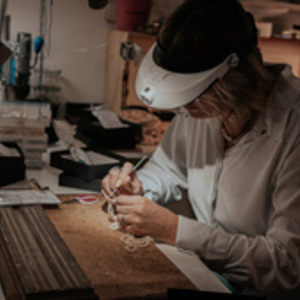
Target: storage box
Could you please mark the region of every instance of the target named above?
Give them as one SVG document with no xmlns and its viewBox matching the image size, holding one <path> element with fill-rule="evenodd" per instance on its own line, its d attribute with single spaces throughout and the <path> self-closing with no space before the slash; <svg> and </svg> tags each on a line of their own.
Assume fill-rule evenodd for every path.
<svg viewBox="0 0 300 300">
<path fill-rule="evenodd" d="M 256 25 L 258 29 L 259 35 L 260 37 L 269 38 L 272 36 L 273 30 L 273 23 L 269 22 L 256 22 Z"/>
<path fill-rule="evenodd" d="M 59 175 L 59 182 L 58 182 L 60 186 L 65 186 L 75 188 L 92 191 L 99 192 L 100 192 L 101 188 L 101 183 L 100 179 L 94 179 L 90 181 L 87 181 L 79 177 L 73 176 L 64 172 Z"/>
<path fill-rule="evenodd" d="M 65 116 L 64 116 L 67 121 L 72 124 L 77 124 L 81 121 L 83 120 L 88 121 L 95 121 L 97 120 L 92 114 L 90 110 L 91 105 L 99 105 L 102 103 L 77 103 L 67 102 L 65 106 Z"/>
<path fill-rule="evenodd" d="M 78 124 L 75 137 L 77 138 L 89 146 L 98 146 L 104 149 L 130 149 L 135 148 L 136 144 L 141 140 L 142 134 L 142 129 L 140 125 L 128 124 L 128 127 L 116 128 L 105 128 L 98 122 L 94 122 L 82 121 Z"/>
<path fill-rule="evenodd" d="M 114 154 L 104 150 L 89 148 L 88 147 L 82 149 L 91 159 L 95 164 L 89 165 L 75 161 L 72 158 L 69 150 L 56 151 L 51 153 L 50 158 L 50 165 L 59 169 L 63 170 L 65 174 L 81 179 L 87 182 L 89 182 L 95 179 L 100 179 L 104 177 L 112 167 L 117 166 L 121 166 L 127 159 L 117 154 Z"/>
<path fill-rule="evenodd" d="M 20 156 L 0 156 L 0 187 L 20 181 L 25 179 L 25 173 L 26 169 L 24 161 L 24 156 L 20 148 L 17 144 L 18 143 L 10 142 L 1 142 L 4 146 L 8 148 L 12 148 L 16 149 L 16 150 L 19 155 Z"/>
</svg>

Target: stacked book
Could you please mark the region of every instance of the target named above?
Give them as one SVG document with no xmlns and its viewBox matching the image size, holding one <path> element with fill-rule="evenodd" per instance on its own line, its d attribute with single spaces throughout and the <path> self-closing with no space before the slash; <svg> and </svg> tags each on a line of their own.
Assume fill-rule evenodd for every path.
<svg viewBox="0 0 300 300">
<path fill-rule="evenodd" d="M 49 126 L 51 121 L 51 109 L 48 103 L 28 101 L 7 100 L 7 101 L 0 102 L 0 142 L 4 141 L 17 142 L 24 154 L 25 162 L 26 167 L 30 169 L 37 169 L 41 168 L 43 164 L 42 159 L 43 153 L 47 150 L 48 137 L 44 129 Z"/>
</svg>

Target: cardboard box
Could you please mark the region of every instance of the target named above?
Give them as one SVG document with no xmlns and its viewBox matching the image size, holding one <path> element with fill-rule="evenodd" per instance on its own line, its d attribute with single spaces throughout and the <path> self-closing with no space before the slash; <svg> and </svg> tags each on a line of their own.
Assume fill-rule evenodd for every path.
<svg viewBox="0 0 300 300">
<path fill-rule="evenodd" d="M 273 30 L 273 23 L 269 22 L 256 22 L 256 24 L 259 34 L 260 37 L 269 38 L 273 37 L 272 36 Z"/>
</svg>

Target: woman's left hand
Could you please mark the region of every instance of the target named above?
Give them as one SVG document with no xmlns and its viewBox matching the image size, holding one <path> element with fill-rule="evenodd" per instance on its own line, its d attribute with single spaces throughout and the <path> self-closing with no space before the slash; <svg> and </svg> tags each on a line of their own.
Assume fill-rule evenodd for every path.
<svg viewBox="0 0 300 300">
<path fill-rule="evenodd" d="M 155 241 L 167 243 L 171 245 L 175 245 L 178 222 L 178 216 L 169 210 L 154 202 L 142 196 L 134 195 L 120 195 L 113 200 L 117 213 L 117 217 L 120 223 L 124 225 L 126 232 L 139 236 L 151 236 Z"/>
</svg>

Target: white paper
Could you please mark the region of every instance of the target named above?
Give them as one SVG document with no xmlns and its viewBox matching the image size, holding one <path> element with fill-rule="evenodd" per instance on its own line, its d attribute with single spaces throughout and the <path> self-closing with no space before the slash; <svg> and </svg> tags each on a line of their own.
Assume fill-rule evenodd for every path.
<svg viewBox="0 0 300 300">
<path fill-rule="evenodd" d="M 94 117 L 95 116 L 96 117 L 103 127 L 108 129 L 111 128 L 119 128 L 128 127 L 128 125 L 127 124 L 123 124 L 115 113 L 107 107 L 103 105 L 99 106 L 95 106 L 91 107 L 91 111 Z"/>
<path fill-rule="evenodd" d="M 0 156 L 11 157 L 19 157 L 20 155 L 16 148 L 11 148 L 7 147 L 1 143 L 0 144 Z"/>
<path fill-rule="evenodd" d="M 49 204 L 57 204 L 61 203 L 61 202 L 52 191 L 48 190 L 1 190 L 0 193 L 0 206 L 12 206 L 21 205 L 42 204 L 40 205 Z"/>
<path fill-rule="evenodd" d="M 92 165 L 96 165 L 111 164 L 115 164 L 120 162 L 119 160 L 102 154 L 92 151 L 86 151 L 85 153 Z M 62 156 L 63 158 L 71 160 L 74 160 L 70 154 L 67 154 Z"/>
</svg>

